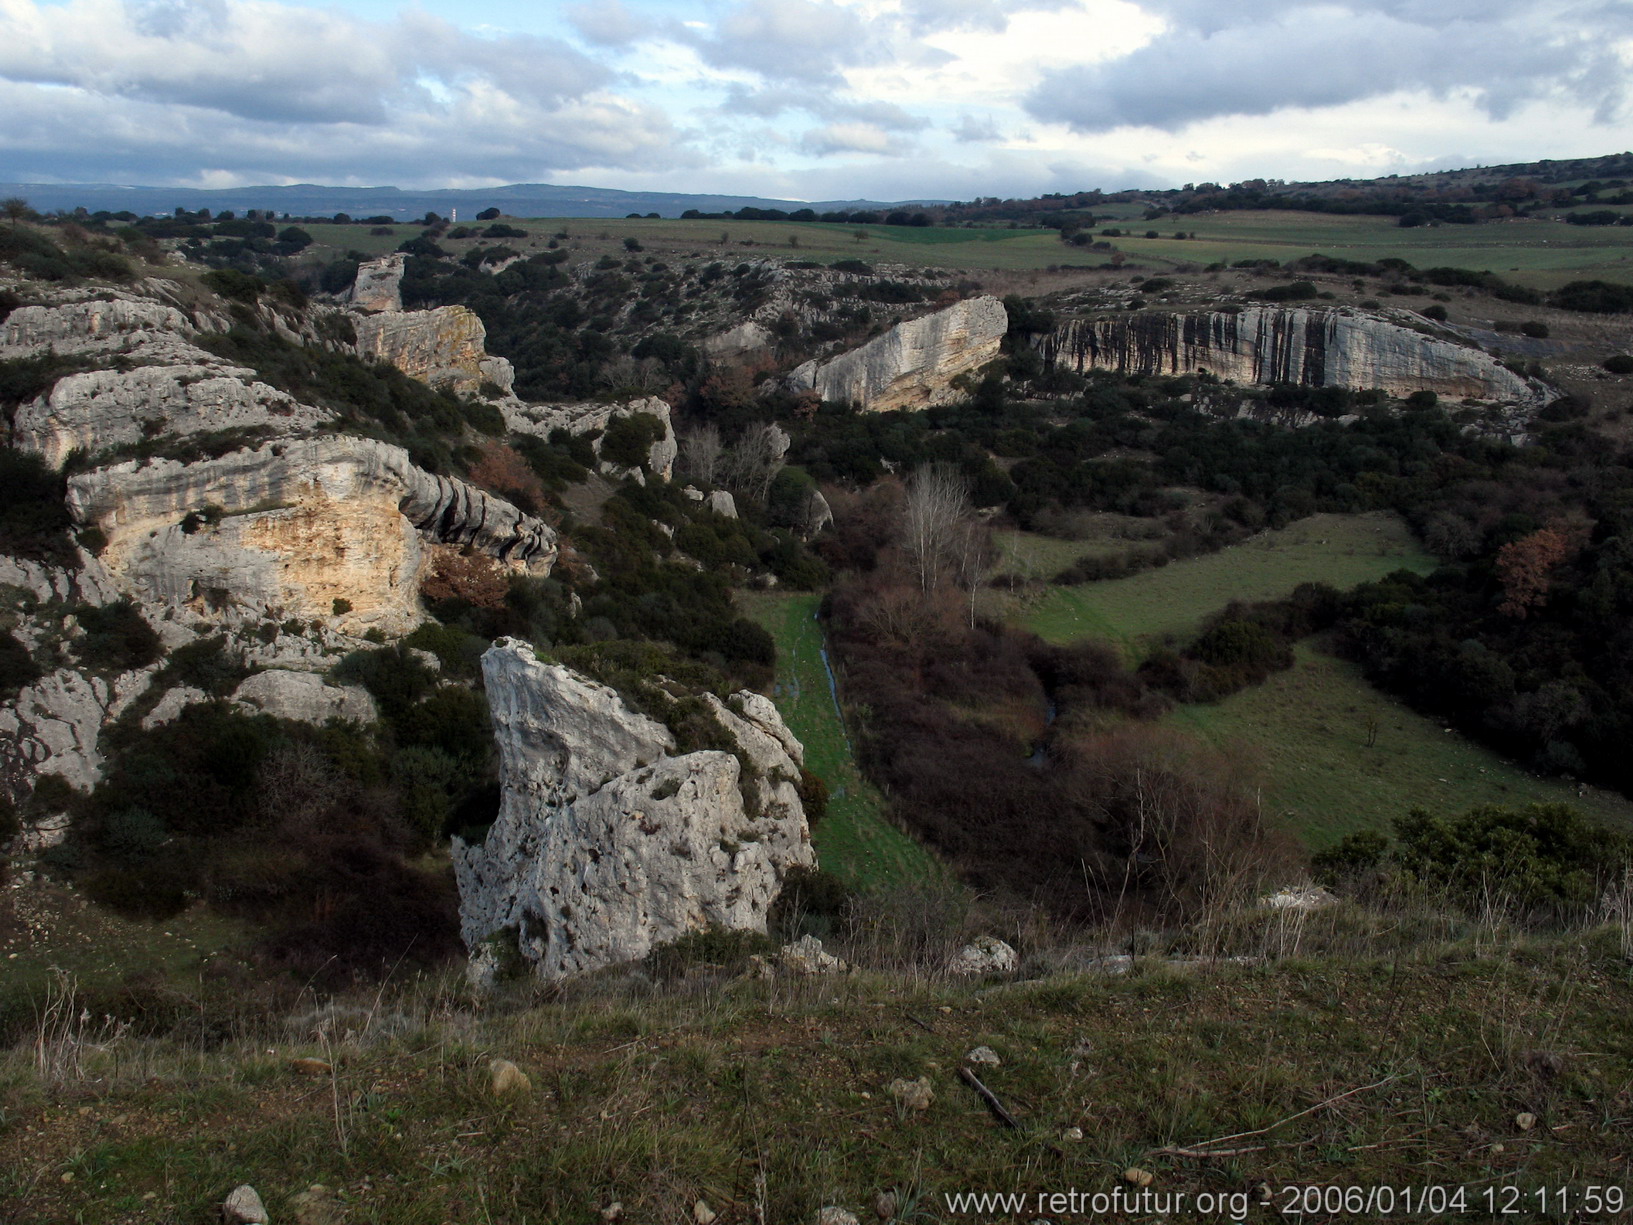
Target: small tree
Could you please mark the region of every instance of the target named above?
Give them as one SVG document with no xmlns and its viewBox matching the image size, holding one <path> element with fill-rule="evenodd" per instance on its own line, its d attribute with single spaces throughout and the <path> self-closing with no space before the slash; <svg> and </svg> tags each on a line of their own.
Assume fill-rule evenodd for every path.
<svg viewBox="0 0 1633 1225">
<path fill-rule="evenodd" d="M 26 199 L 21 197 L 9 197 L 0 202 L 0 211 L 10 220 L 12 228 L 16 229 L 18 222 L 31 216 L 32 212 Z"/>
</svg>

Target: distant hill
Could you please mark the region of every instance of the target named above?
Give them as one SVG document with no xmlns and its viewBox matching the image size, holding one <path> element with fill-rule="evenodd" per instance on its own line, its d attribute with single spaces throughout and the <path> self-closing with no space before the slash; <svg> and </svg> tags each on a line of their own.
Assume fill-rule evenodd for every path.
<svg viewBox="0 0 1633 1225">
<path fill-rule="evenodd" d="M 614 218 L 634 213 L 677 217 L 689 208 L 709 213 L 745 208 L 814 209 L 820 211 L 875 209 L 948 202 L 924 200 L 887 202 L 864 200 L 813 202 L 739 196 L 625 191 L 595 187 L 518 184 L 482 189 L 406 190 L 391 186 L 356 188 L 305 184 L 217 189 L 89 184 L 0 183 L 0 196 L 22 196 L 39 212 L 85 208 L 91 211 L 128 211 L 139 214 L 169 213 L 179 206 L 193 212 L 204 207 L 214 212 L 270 209 L 295 216 L 327 216 L 342 212 L 354 216 L 388 215 L 400 219 L 419 217 L 430 211 L 446 217 L 457 208 L 462 220 L 492 206 L 516 217 Z"/>
</svg>

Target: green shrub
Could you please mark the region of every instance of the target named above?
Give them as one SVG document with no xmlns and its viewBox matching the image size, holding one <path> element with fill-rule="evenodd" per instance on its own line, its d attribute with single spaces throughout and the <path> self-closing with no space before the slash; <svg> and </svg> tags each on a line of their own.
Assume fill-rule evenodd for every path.
<svg viewBox="0 0 1633 1225">
<path fill-rule="evenodd" d="M 651 446 L 666 436 L 663 424 L 659 417 L 646 413 L 634 413 L 615 418 L 609 424 L 602 439 L 600 451 L 601 459 L 629 469 L 644 466 L 647 462 Z"/>
<path fill-rule="evenodd" d="M 1577 918 L 1597 905 L 1608 882 L 1622 878 L 1633 847 L 1627 836 L 1588 822 L 1567 804 L 1532 804 L 1518 811 L 1487 804 L 1452 818 L 1438 818 L 1419 808 L 1394 821 L 1394 864 L 1417 879 L 1444 889 L 1454 899 L 1475 910 L 1493 906 L 1517 915 Z"/>
<path fill-rule="evenodd" d="M 1607 358 L 1602 364 L 1603 368 L 1610 373 L 1621 375 L 1633 373 L 1633 355 L 1619 354 Z"/>
<path fill-rule="evenodd" d="M 76 643 L 75 649 L 81 664 L 96 669 L 121 672 L 145 667 L 158 661 L 162 651 L 162 641 L 127 598 L 101 607 L 79 606 L 76 613 L 85 633 Z"/>
</svg>

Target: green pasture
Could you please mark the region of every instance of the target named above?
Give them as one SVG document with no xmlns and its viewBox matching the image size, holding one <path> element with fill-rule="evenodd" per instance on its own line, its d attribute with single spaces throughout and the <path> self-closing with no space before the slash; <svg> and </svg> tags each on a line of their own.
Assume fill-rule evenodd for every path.
<svg viewBox="0 0 1633 1225">
<path fill-rule="evenodd" d="M 1317 850 L 1361 829 L 1387 830 L 1391 820 L 1417 805 L 1444 816 L 1487 803 L 1511 807 L 1544 802 L 1566 802 L 1587 814 L 1625 829 L 1633 829 L 1633 803 L 1613 793 L 1536 776 L 1496 753 L 1414 711 L 1368 684 L 1356 665 L 1303 642 L 1296 647 L 1294 667 L 1219 703 L 1181 707 L 1171 721 L 1236 755 L 1252 758 L 1265 779 L 1264 808 Z"/>
<path fill-rule="evenodd" d="M 814 594 L 739 593 L 738 602 L 744 613 L 774 635 L 778 649 L 775 701 L 790 729 L 805 747 L 806 767 L 827 783 L 830 797 L 825 817 L 815 826 L 813 837 L 822 866 L 859 888 L 896 885 L 941 875 L 941 868 L 931 853 L 886 820 L 884 800 L 858 770 L 837 709 L 822 656 L 824 637 L 815 615 L 821 598 Z"/>
<path fill-rule="evenodd" d="M 1068 642 L 1090 636 L 1115 643 L 1132 659 L 1166 639 L 1181 639 L 1195 632 L 1205 617 L 1233 600 L 1253 601 L 1279 598 L 1304 582 L 1323 582 L 1343 590 L 1403 568 L 1428 574 L 1436 563 L 1418 547 L 1403 521 L 1390 513 L 1378 512 L 1361 515 L 1323 514 L 1304 519 L 1284 529 L 1263 532 L 1240 544 L 1201 557 L 1176 562 L 1126 578 L 1047 589 L 1040 600 L 1019 615 L 1024 627 L 1051 641 Z"/>
</svg>

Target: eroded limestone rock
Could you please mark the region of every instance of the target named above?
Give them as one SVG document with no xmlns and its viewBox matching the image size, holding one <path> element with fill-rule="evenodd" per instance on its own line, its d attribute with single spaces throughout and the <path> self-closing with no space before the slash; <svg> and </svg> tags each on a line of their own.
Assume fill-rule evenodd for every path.
<svg viewBox="0 0 1633 1225">
<path fill-rule="evenodd" d="M 151 607 L 188 610 L 201 619 L 235 623 L 249 620 L 318 619 L 355 634 L 375 626 L 389 633 L 406 632 L 421 620 L 418 588 L 428 557 L 425 540 L 473 546 L 521 572 L 548 574 L 557 550 L 554 530 L 501 499 L 453 478 L 437 477 L 414 466 L 402 448 L 351 436 L 328 437 L 270 444 L 187 465 L 176 461 L 130 462 L 78 475 L 69 481 L 68 504 L 79 523 L 95 523 L 108 539 L 100 557 L 115 586 Z"/>
<path fill-rule="evenodd" d="M 663 425 L 664 435 L 650 446 L 646 463 L 651 471 L 667 480 L 672 478 L 678 447 L 672 424 L 670 407 L 666 401 L 656 397 L 645 397 L 617 403 L 530 404 L 513 400 L 501 405 L 509 430 L 546 438 L 558 427 L 575 436 L 595 432 L 602 435 L 613 420 L 640 413 L 656 417 Z M 607 463 L 602 467 L 615 475 L 622 475 L 624 470 Z M 591 443 L 599 460 L 601 440 L 599 436 Z"/>
<path fill-rule="evenodd" d="M 247 706 L 254 712 L 320 725 L 332 718 L 367 724 L 378 718 L 373 696 L 358 686 L 329 685 L 320 675 L 308 672 L 273 669 L 253 675 L 241 683 L 233 694 L 233 700 Z"/>
<path fill-rule="evenodd" d="M 53 467 L 60 467 L 72 450 L 81 449 L 93 455 L 109 447 L 135 443 L 156 434 L 187 435 L 225 430 L 264 429 L 285 433 L 307 429 L 332 418 L 331 412 L 296 402 L 291 396 L 255 379 L 254 371 L 242 368 L 194 365 L 163 365 L 124 370 L 96 370 L 68 375 L 58 380 L 49 393 L 19 408 L 14 419 L 17 446 L 40 453 Z"/>
<path fill-rule="evenodd" d="M 1095 367 L 1128 373 L 1179 374 L 1205 371 L 1230 382 L 1381 389 L 1396 397 L 1427 390 L 1442 396 L 1535 404 L 1546 398 L 1546 389 L 1509 371 L 1483 351 L 1419 333 L 1376 316 L 1335 310 L 1253 308 L 1234 313 L 1218 312 L 1179 314 L 1149 311 L 1108 318 L 1073 320 L 1035 341 L 1047 364 L 1063 364 L 1078 372 Z"/>
<path fill-rule="evenodd" d="M 485 349 L 485 328 L 480 318 L 466 306 L 452 305 L 425 311 L 404 312 L 399 310 L 355 315 L 356 349 L 361 357 L 380 360 L 433 387 L 441 387 L 463 395 L 475 394 L 485 383 L 491 383 L 502 393 L 509 393 L 515 375 L 508 360 L 488 356 Z"/>
<path fill-rule="evenodd" d="M 462 934 L 471 949 L 499 929 L 515 929 L 521 954 L 547 979 L 641 958 L 654 946 L 707 926 L 764 931 L 766 914 L 789 867 L 815 863 L 797 787 L 799 747 L 765 699 L 746 694 L 722 719 L 761 774 L 745 804 L 737 756 L 708 750 L 671 757 L 676 743 L 667 727 L 629 708 L 618 694 L 559 665 L 540 662 L 526 643 L 502 638 L 482 659 L 499 748 L 502 790 L 500 814 L 481 846 L 454 841 L 454 863 L 460 890 Z"/>
<path fill-rule="evenodd" d="M 392 253 L 378 259 L 360 264 L 350 296 L 351 304 L 362 311 L 402 311 L 402 303 L 400 285 L 406 262 L 406 254 Z"/>
<path fill-rule="evenodd" d="M 788 382 L 794 390 L 814 390 L 826 401 L 850 401 L 872 412 L 921 408 L 956 400 L 961 394 L 952 387 L 954 378 L 974 371 L 997 357 L 1008 326 L 1007 312 L 999 300 L 990 296 L 964 300 L 940 311 L 896 325 L 890 331 L 860 347 L 825 362 L 809 361 L 790 374 Z"/>
</svg>

